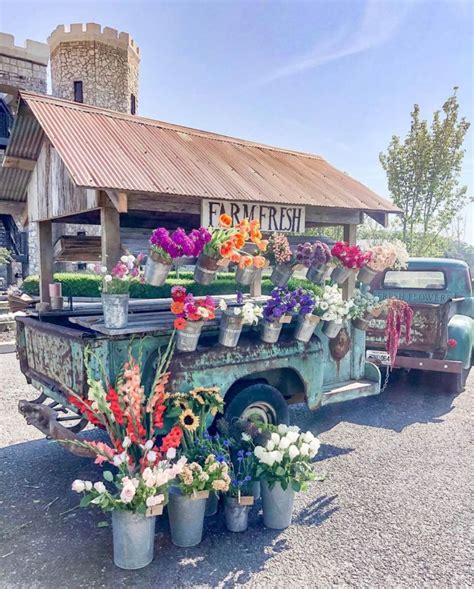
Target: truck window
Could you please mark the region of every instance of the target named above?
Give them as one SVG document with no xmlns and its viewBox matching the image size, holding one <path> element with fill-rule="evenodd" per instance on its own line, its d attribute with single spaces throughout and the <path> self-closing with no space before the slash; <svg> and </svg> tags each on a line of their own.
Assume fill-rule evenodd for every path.
<svg viewBox="0 0 474 589">
<path fill-rule="evenodd" d="M 441 271 L 387 271 L 384 277 L 383 284 L 384 288 L 426 289 L 443 290 L 446 286 L 445 274 Z"/>
</svg>

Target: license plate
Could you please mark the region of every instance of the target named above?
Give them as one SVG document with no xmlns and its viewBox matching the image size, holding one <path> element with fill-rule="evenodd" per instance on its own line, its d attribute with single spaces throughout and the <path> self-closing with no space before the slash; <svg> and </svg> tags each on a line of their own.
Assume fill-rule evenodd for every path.
<svg viewBox="0 0 474 589">
<path fill-rule="evenodd" d="M 366 350 L 366 359 L 371 362 L 378 365 L 390 365 L 390 357 L 388 353 L 383 351 L 373 350 Z"/>
</svg>

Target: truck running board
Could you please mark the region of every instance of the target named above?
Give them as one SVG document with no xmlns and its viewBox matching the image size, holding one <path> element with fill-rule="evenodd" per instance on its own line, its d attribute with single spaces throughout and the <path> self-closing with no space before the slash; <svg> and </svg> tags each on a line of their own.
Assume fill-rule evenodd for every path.
<svg viewBox="0 0 474 589">
<path fill-rule="evenodd" d="M 333 389 L 327 391 L 323 393 L 322 401 L 321 405 L 340 402 L 367 396 L 375 395 L 380 393 L 380 386 L 378 382 L 366 380 L 354 380 L 343 384 Z"/>
</svg>

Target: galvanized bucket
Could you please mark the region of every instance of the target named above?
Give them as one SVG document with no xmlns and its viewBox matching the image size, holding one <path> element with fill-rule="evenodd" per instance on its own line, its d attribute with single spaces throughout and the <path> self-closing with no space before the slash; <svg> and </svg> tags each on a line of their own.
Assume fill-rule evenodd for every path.
<svg viewBox="0 0 474 589">
<path fill-rule="evenodd" d="M 331 274 L 331 279 L 336 283 L 341 286 L 349 277 L 353 272 L 353 270 L 351 269 L 340 266 L 335 268 L 334 269 Z"/>
<path fill-rule="evenodd" d="M 374 315 L 370 312 L 366 311 L 363 315 L 363 317 L 354 318 L 352 321 L 353 326 L 358 329 L 365 331 L 369 328 L 369 324 Z"/>
<path fill-rule="evenodd" d="M 377 273 L 377 272 L 371 269 L 366 266 L 363 266 L 359 271 L 357 275 L 357 280 L 362 283 L 368 285 L 370 285 L 375 277 Z"/>
<path fill-rule="evenodd" d="M 275 343 L 278 341 L 283 325 L 283 324 L 278 321 L 274 321 L 270 322 L 265 320 L 261 324 L 261 329 L 260 334 L 261 340 L 267 343 Z"/>
<path fill-rule="evenodd" d="M 217 493 L 215 492 L 210 492 L 209 496 L 206 501 L 205 516 L 205 517 L 209 517 L 214 515 L 217 513 L 218 507 L 219 497 Z"/>
<path fill-rule="evenodd" d="M 299 315 L 298 320 L 297 326 L 295 332 L 295 339 L 304 343 L 309 342 L 321 318 L 312 314 L 308 314 L 304 315 Z"/>
<path fill-rule="evenodd" d="M 183 352 L 192 352 L 196 350 L 203 325 L 203 321 L 187 321 L 186 326 L 182 329 L 177 331 L 176 349 Z"/>
<path fill-rule="evenodd" d="M 252 266 L 244 268 L 237 267 L 235 274 L 235 278 L 236 282 L 242 285 L 248 285 L 252 284 L 256 276 L 257 272 L 257 268 L 252 265 Z"/>
<path fill-rule="evenodd" d="M 125 328 L 128 323 L 129 294 L 112 294 L 102 293 L 102 302 L 104 321 L 105 327 L 111 329 L 118 329 Z"/>
<path fill-rule="evenodd" d="M 207 285 L 213 282 L 214 278 L 215 279 L 218 268 L 218 264 L 216 259 L 210 257 L 203 253 L 201 253 L 197 259 L 195 268 L 194 273 L 194 278 L 195 282 L 203 285 Z"/>
<path fill-rule="evenodd" d="M 276 286 L 281 287 L 286 286 L 293 273 L 293 269 L 291 264 L 277 264 L 274 268 L 270 277 L 271 282 Z"/>
<path fill-rule="evenodd" d="M 328 269 L 326 265 L 319 266 L 315 265 L 311 265 L 307 270 L 306 279 L 316 284 L 320 284 L 324 281 L 327 270 Z"/>
<path fill-rule="evenodd" d="M 229 347 L 236 347 L 242 330 L 243 322 L 242 318 L 227 312 L 224 312 L 221 319 L 219 335 L 219 343 L 224 346 Z"/>
<path fill-rule="evenodd" d="M 143 568 L 152 562 L 154 555 L 154 541 L 156 517 L 148 517 L 142 514 L 136 513 L 130 511 L 112 510 L 113 547 L 114 561 L 115 565 L 123 569 L 133 570 Z"/>
<path fill-rule="evenodd" d="M 249 505 L 240 505 L 237 498 L 225 496 L 224 505 L 225 521 L 227 529 L 232 532 L 242 532 L 248 529 L 248 523 Z"/>
<path fill-rule="evenodd" d="M 168 512 L 172 542 L 177 546 L 184 547 L 189 547 L 194 546 L 200 543 L 202 539 L 206 504 L 207 499 L 193 499 L 192 496 L 170 493 L 168 508 Z"/>
<path fill-rule="evenodd" d="M 144 272 L 144 278 L 145 282 L 153 286 L 160 286 L 164 284 L 166 280 L 171 269 L 171 264 L 167 264 L 162 262 L 161 260 L 157 258 L 155 253 L 151 251 L 148 256 Z"/>
<path fill-rule="evenodd" d="M 266 480 L 261 480 L 263 508 L 263 518 L 265 526 L 274 529 L 285 529 L 290 525 L 292 517 L 295 493 L 290 484 L 285 491 L 277 481 L 271 490 Z"/>
<path fill-rule="evenodd" d="M 338 323 L 334 321 L 325 321 L 323 324 L 322 330 L 323 332 L 328 338 L 332 339 L 336 337 L 339 333 L 343 326 L 343 324 L 342 323 Z"/>
</svg>

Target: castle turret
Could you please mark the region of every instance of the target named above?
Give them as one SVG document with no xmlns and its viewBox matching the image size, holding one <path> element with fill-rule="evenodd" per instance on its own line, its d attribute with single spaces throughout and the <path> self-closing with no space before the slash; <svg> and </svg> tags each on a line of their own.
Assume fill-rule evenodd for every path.
<svg viewBox="0 0 474 589">
<path fill-rule="evenodd" d="M 129 34 L 93 23 L 85 24 L 72 24 L 68 32 L 63 25 L 59 25 L 48 38 L 51 61 L 52 92 L 55 96 L 135 115 L 138 105 L 139 49 Z"/>
</svg>

